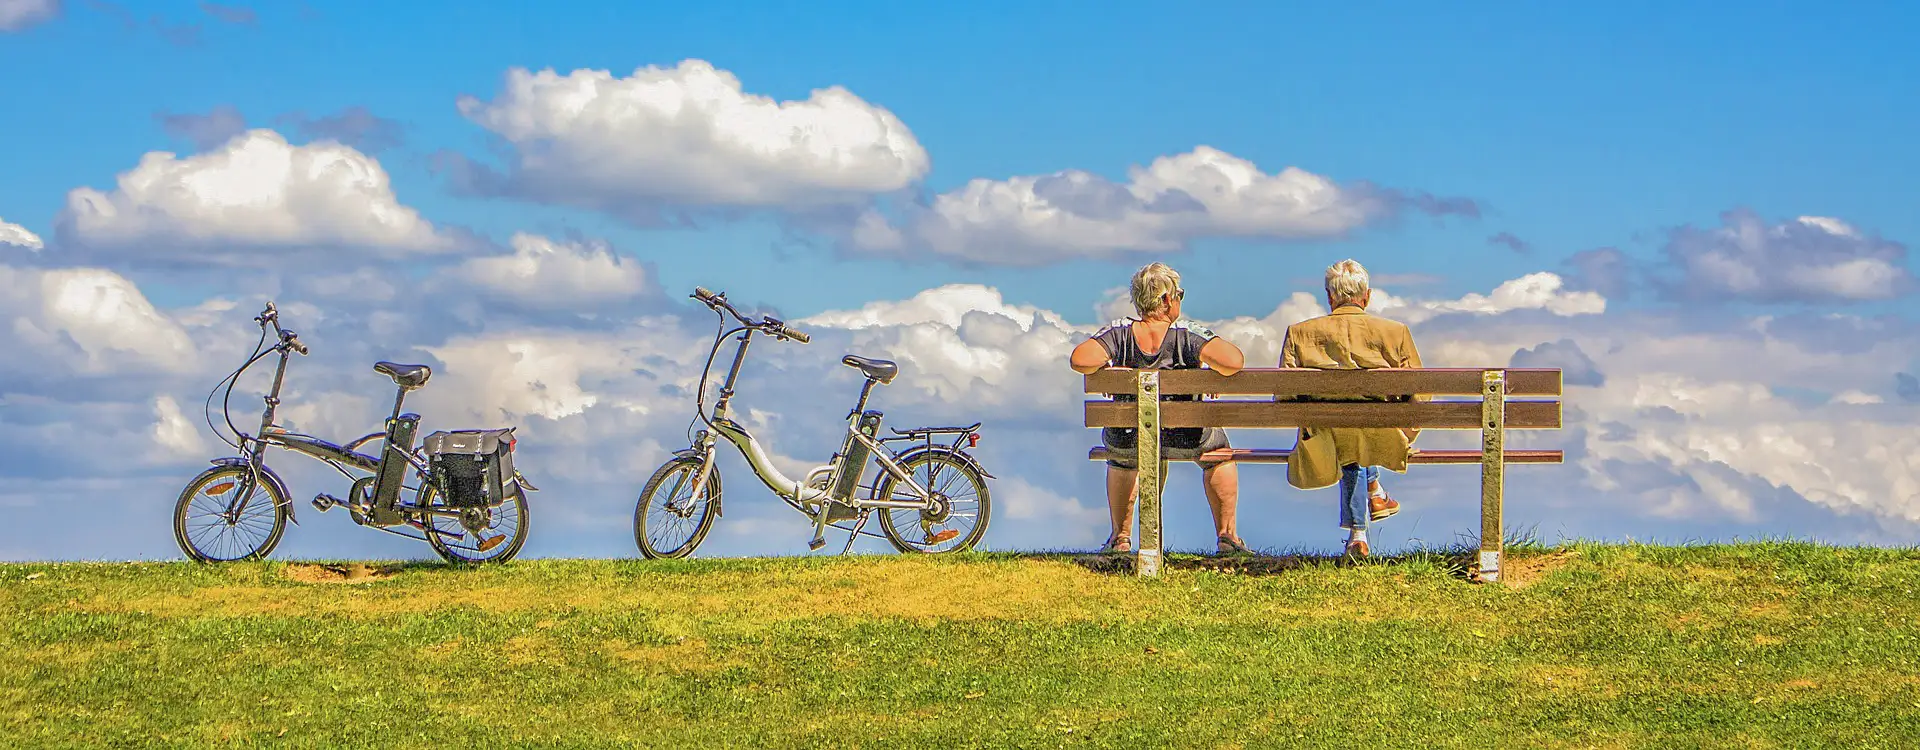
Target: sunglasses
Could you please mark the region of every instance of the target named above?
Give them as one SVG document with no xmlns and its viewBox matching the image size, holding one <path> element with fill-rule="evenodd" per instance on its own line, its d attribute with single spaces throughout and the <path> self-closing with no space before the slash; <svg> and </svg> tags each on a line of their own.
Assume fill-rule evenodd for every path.
<svg viewBox="0 0 1920 750">
<path fill-rule="evenodd" d="M 1177 289 L 1165 295 L 1175 300 L 1184 300 L 1184 289 Z"/>
</svg>

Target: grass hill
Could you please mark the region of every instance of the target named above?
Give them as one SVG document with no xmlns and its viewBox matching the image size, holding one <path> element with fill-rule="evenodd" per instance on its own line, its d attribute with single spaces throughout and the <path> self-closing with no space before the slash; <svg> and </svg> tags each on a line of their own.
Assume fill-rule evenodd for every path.
<svg viewBox="0 0 1920 750">
<path fill-rule="evenodd" d="M 0 744 L 11 747 L 206 746 L 1097 747 L 1920 747 L 1920 552 L 1762 543 L 1687 547 L 1577 545 L 1525 551 L 1510 561 L 1508 586 L 1471 585 L 1451 555 L 1417 555 L 1353 565 L 1300 557 L 1238 561 L 1176 556 L 1160 580 L 1137 580 L 1092 557 L 999 554 L 937 559 L 896 556 L 686 561 L 521 561 L 500 568 L 456 569 L 434 564 L 0 564 Z"/>
</svg>

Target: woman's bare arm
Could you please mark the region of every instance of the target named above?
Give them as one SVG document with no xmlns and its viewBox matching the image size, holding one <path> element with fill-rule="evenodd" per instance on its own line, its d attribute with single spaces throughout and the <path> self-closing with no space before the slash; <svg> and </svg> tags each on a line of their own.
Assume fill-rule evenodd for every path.
<svg viewBox="0 0 1920 750">
<path fill-rule="evenodd" d="M 1244 353 L 1236 346 L 1223 338 L 1216 337 L 1206 343 L 1199 352 L 1200 360 L 1214 370 L 1224 375 L 1232 375 L 1244 368 Z"/>
<path fill-rule="evenodd" d="M 1106 366 L 1110 360 L 1106 350 L 1097 339 L 1088 339 L 1075 347 L 1070 356 L 1070 364 L 1073 370 L 1082 374 L 1090 374 Z"/>
</svg>

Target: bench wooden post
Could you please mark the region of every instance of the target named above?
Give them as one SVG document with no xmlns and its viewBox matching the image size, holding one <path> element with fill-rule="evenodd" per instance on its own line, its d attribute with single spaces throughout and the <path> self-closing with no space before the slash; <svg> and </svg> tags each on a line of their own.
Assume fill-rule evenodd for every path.
<svg viewBox="0 0 1920 750">
<path fill-rule="evenodd" d="M 1136 503 L 1140 531 L 1135 570 L 1138 577 L 1157 577 L 1160 571 L 1162 552 L 1162 515 L 1161 504 L 1165 463 L 1160 460 L 1160 404 L 1159 373 L 1155 370 L 1143 370 L 1136 373 L 1137 412 L 1136 457 L 1137 478 Z"/>
<path fill-rule="evenodd" d="M 1488 370 L 1483 373 L 1482 434 L 1481 533 L 1477 580 L 1490 583 L 1498 581 L 1503 547 L 1503 507 L 1505 399 L 1506 391 L 1504 372 L 1500 370 Z"/>
</svg>

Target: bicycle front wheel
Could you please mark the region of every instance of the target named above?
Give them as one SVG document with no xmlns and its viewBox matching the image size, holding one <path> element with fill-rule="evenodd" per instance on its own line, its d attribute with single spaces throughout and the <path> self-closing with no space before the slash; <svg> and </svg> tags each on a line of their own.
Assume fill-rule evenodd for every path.
<svg viewBox="0 0 1920 750">
<path fill-rule="evenodd" d="M 447 562 L 459 564 L 502 563 L 512 559 L 520 550 L 529 533 L 530 517 L 525 490 L 516 487 L 512 495 L 496 507 L 478 507 L 453 510 L 441 502 L 438 491 L 431 482 L 424 482 L 416 497 L 418 506 L 441 512 L 425 514 L 424 533 L 431 547 Z"/>
<path fill-rule="evenodd" d="M 258 559 L 269 555 L 283 535 L 288 514 L 287 498 L 281 495 L 275 483 L 256 476 L 252 469 L 243 465 L 222 465 L 205 471 L 189 483 L 177 501 L 173 523 L 177 543 L 189 558 L 202 563 Z"/>
<path fill-rule="evenodd" d="M 636 504 L 634 519 L 635 541 L 646 559 L 682 558 L 691 554 L 711 529 L 715 516 L 715 508 L 721 497 L 721 483 L 717 468 L 709 467 L 707 480 L 698 497 L 694 496 L 694 484 L 700 465 L 700 460 L 684 456 L 672 459 L 658 469 L 646 483 Z"/>
<path fill-rule="evenodd" d="M 907 475 L 933 495 L 934 507 L 928 510 L 905 508 L 883 508 L 879 510 L 882 532 L 898 551 L 908 553 L 945 553 L 970 549 L 984 536 L 990 516 L 991 501 L 984 477 L 975 470 L 970 462 L 947 450 L 930 450 L 913 454 L 900 465 Z M 875 497 L 885 500 L 912 502 L 922 500 L 912 488 L 888 472 Z"/>
</svg>

